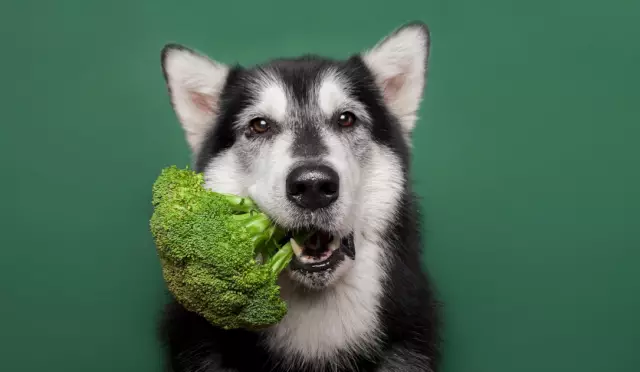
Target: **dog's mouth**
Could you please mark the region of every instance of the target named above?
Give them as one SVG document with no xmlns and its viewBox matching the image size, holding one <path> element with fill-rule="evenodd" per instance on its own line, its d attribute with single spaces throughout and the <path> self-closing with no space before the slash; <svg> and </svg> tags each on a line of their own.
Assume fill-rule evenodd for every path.
<svg viewBox="0 0 640 372">
<path fill-rule="evenodd" d="M 329 232 L 319 231 L 315 231 L 302 243 L 298 243 L 292 239 L 292 244 L 295 255 L 290 265 L 291 270 L 313 273 L 329 270 L 335 267 L 347 258 L 355 259 L 355 252 L 352 234 L 341 238 Z"/>
</svg>

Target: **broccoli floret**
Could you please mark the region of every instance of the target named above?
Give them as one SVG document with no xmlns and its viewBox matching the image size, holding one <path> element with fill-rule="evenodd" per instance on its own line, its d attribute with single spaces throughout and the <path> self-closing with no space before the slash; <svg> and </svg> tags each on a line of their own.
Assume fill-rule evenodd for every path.
<svg viewBox="0 0 640 372">
<path fill-rule="evenodd" d="M 280 289 L 276 282 L 278 275 L 289 263 L 293 256 L 291 238 L 301 242 L 305 239 L 304 232 L 293 236 L 279 227 L 248 198 L 218 193 L 205 189 L 203 174 L 172 166 L 163 169 L 153 186 L 152 193 L 153 214 L 150 221 L 150 226 L 162 267 L 163 276 L 168 288 L 177 300 L 190 311 L 200 314 L 212 324 L 225 329 L 240 328 L 257 329 L 275 324 L 283 318 L 287 311 L 286 303 L 280 298 Z"/>
</svg>

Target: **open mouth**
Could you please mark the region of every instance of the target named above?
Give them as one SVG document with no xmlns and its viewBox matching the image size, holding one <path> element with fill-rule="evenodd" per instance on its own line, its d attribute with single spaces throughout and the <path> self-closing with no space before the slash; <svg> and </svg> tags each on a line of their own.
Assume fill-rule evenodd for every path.
<svg viewBox="0 0 640 372">
<path fill-rule="evenodd" d="M 330 233 L 321 231 L 316 231 L 302 244 L 292 243 L 295 252 L 295 256 L 290 265 L 291 270 L 311 272 L 318 272 L 328 270 L 333 268 L 343 261 L 347 256 L 353 259 L 355 258 L 355 251 L 353 245 L 353 237 L 350 235 L 344 238 L 340 238 Z"/>
</svg>

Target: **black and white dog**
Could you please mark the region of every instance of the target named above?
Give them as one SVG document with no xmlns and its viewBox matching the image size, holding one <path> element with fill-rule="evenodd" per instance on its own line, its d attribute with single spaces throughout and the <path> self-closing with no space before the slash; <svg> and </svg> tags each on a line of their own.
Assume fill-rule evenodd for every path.
<svg viewBox="0 0 640 372">
<path fill-rule="evenodd" d="M 436 372 L 439 359 L 437 309 L 428 279 L 421 266 L 421 243 L 419 210 L 410 182 L 410 160 L 411 138 L 426 81 L 430 36 L 426 25 L 416 22 L 400 27 L 370 49 L 342 61 L 313 56 L 272 60 L 264 64 L 249 68 L 222 64 L 187 48 L 172 43 L 162 50 L 162 65 L 172 104 L 194 156 L 194 169 L 204 173 L 208 189 L 249 196 L 280 225 L 290 228 L 310 227 L 317 232 L 311 242 L 303 246 L 281 278 L 282 295 L 288 305 L 288 315 L 278 324 L 261 332 L 219 330 L 175 302 L 169 305 L 161 325 L 170 368 L 174 372 L 232 372 L 291 371 Z"/>
</svg>

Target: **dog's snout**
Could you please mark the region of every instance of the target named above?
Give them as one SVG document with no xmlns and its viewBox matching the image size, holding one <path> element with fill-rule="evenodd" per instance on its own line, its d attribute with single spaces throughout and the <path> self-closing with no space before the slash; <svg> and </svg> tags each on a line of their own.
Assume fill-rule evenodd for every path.
<svg viewBox="0 0 640 372">
<path fill-rule="evenodd" d="M 323 208 L 329 206 L 338 198 L 339 192 L 339 177 L 335 170 L 325 165 L 313 164 L 306 164 L 294 168 L 287 177 L 286 184 L 287 198 L 302 208 L 313 210 Z"/>
</svg>

